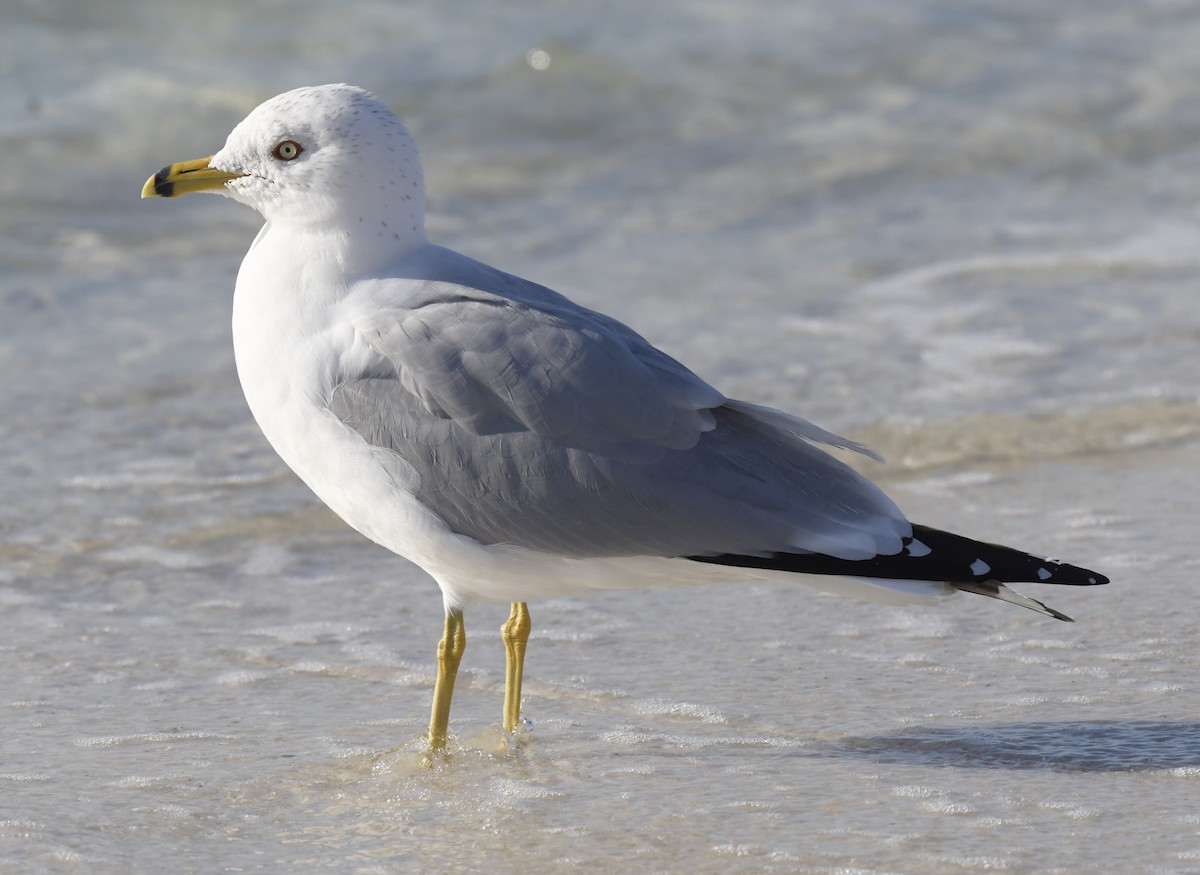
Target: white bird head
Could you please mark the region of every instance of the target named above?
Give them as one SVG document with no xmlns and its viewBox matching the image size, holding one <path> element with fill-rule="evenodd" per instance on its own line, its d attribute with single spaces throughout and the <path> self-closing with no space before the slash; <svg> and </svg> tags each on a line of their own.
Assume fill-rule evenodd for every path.
<svg viewBox="0 0 1200 875">
<path fill-rule="evenodd" d="M 198 191 L 218 192 L 254 208 L 274 225 L 297 227 L 340 227 L 350 234 L 385 240 L 393 237 L 400 245 L 424 240 L 424 181 L 416 145 L 402 121 L 385 104 L 363 89 L 343 84 L 299 88 L 277 96 L 258 106 L 231 132 L 223 148 L 211 157 L 167 166 L 148 180 L 141 195 L 172 197 Z"/>
</svg>

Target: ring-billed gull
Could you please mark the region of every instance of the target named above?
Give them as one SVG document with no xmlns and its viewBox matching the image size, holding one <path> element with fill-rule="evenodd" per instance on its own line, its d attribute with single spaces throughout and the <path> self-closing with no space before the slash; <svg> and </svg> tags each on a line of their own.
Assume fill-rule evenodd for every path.
<svg viewBox="0 0 1200 875">
<path fill-rule="evenodd" d="M 1008 582 L 1090 585 L 1107 583 L 1099 573 L 911 523 L 879 488 L 816 445 L 870 452 L 791 414 L 726 397 L 626 326 L 540 286 L 428 242 L 424 230 L 424 183 L 416 146 L 401 120 L 369 92 L 343 84 L 292 90 L 261 105 L 233 130 L 223 148 L 209 158 L 169 165 L 146 182 L 142 197 L 216 191 L 252 207 L 267 219 L 238 272 L 234 299 L 233 334 L 238 373 L 250 408 L 272 447 L 321 499 L 358 531 L 425 569 L 441 587 L 446 614 L 429 733 L 430 748 L 444 750 L 454 681 L 465 643 L 463 608 L 477 599 L 511 602 L 511 615 L 500 631 L 508 653 L 503 725 L 510 732 L 519 720 L 522 663 L 531 625 L 526 600 L 595 589 L 753 578 L 802 582 L 823 590 L 896 603 L 924 602 L 959 590 L 997 598 L 1067 621 L 1068 617 L 1004 586 Z"/>
</svg>

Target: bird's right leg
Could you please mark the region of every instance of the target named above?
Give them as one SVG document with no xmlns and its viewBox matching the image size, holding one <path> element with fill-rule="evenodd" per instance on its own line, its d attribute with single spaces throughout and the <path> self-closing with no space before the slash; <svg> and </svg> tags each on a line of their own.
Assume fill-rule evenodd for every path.
<svg viewBox="0 0 1200 875">
<path fill-rule="evenodd" d="M 519 721 L 523 672 L 523 664 L 527 643 L 531 630 L 531 622 L 527 607 L 525 602 L 514 602 L 511 606 L 510 618 L 501 626 L 501 637 L 506 649 L 506 674 L 505 697 L 503 711 L 503 728 L 505 732 L 512 732 Z"/>
<path fill-rule="evenodd" d="M 450 708 L 456 676 L 466 644 L 465 629 L 461 609 L 447 610 L 444 634 L 438 645 L 438 672 L 434 690 L 429 735 L 429 744 L 432 751 L 444 751 L 447 739 Z"/>
</svg>

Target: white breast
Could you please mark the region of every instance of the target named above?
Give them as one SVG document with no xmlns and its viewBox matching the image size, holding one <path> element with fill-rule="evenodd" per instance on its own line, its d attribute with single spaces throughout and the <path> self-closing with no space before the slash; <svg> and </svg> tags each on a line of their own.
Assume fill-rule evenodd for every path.
<svg viewBox="0 0 1200 875">
<path fill-rule="evenodd" d="M 280 250 L 294 247 L 295 237 L 272 234 L 268 225 L 255 241 L 240 270 L 235 291 L 233 313 L 233 341 L 238 372 L 246 400 L 263 433 L 281 458 L 331 509 L 362 534 L 423 566 L 428 542 L 444 526 L 412 497 L 414 473 L 394 454 L 371 446 L 327 409 L 331 390 L 347 374 L 362 373 L 373 353 L 356 335 L 345 313 L 344 289 L 332 276 L 312 282 L 321 260 L 280 257 Z M 303 298 L 295 293 L 301 287 L 298 268 L 279 270 L 281 264 L 295 265 L 305 263 L 305 287 L 329 290 L 324 299 Z"/>
</svg>

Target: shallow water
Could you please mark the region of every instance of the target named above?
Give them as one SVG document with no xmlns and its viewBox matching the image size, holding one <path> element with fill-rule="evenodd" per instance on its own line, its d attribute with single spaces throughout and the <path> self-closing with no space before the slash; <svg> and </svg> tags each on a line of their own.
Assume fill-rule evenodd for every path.
<svg viewBox="0 0 1200 875">
<path fill-rule="evenodd" d="M 40 2 L 6 10 L 0 41 L 0 366 L 9 377 L 0 391 L 0 871 L 571 871 L 912 872 L 1200 872 L 1200 712 L 1193 610 L 1200 369 L 1200 220 L 1200 5 L 1186 2 L 954 3 L 530 4 L 212 4 L 186 23 L 144 4 Z M 623 318 L 731 395 L 787 408 L 876 446 L 891 464 L 864 463 L 915 519 L 1090 565 L 1114 577 L 1111 587 L 1034 592 L 1079 621 L 1070 625 L 966 595 L 926 612 L 837 600 L 797 587 L 750 585 L 604 594 L 534 603 L 525 709 L 531 724 L 507 744 L 500 733 L 503 605 L 471 611 L 449 763 L 420 767 L 441 607 L 437 588 L 419 571 L 351 533 L 282 468 L 252 424 L 236 383 L 227 329 L 233 274 L 259 223 L 246 209 L 215 199 L 139 203 L 141 182 L 163 163 L 210 153 L 253 105 L 284 88 L 342 79 L 371 87 L 408 117 L 426 162 L 434 238 Z"/>
</svg>

